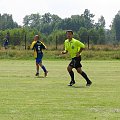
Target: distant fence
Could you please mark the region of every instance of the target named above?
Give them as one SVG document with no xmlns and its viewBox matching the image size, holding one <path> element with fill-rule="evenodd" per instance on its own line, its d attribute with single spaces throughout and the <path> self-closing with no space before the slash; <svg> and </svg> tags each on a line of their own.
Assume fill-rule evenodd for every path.
<svg viewBox="0 0 120 120">
<path fill-rule="evenodd" d="M 8 46 L 9 46 L 14 48 L 14 46 L 21 46 L 22 49 L 29 49 L 29 47 L 33 40 L 33 37 L 30 37 L 25 34 L 25 35 L 21 37 L 22 36 L 18 36 L 10 37 L 8 44 Z M 60 41 L 57 36 L 54 38 L 56 39 L 50 42 L 49 40 L 43 42 L 47 45 L 49 45 L 47 46 L 52 48 L 50 49 L 57 49 L 55 50 L 59 49 L 62 49 L 62 47 L 64 43 L 64 39 L 63 41 L 62 39 L 63 43 L 59 43 L 61 42 Z M 85 45 L 86 43 L 87 48 L 90 49 L 90 45 L 93 44 L 94 46 L 93 37 L 96 37 L 94 36 L 85 36 L 85 42 L 84 40 L 82 41 Z M 109 44 L 107 43 L 115 45 L 119 44 L 118 40 L 117 42 L 115 37 L 111 37 L 111 39 L 109 35 L 108 38 L 104 38 L 106 39 L 105 41 L 106 43 L 104 44 Z M 0 46 L 4 46 L 5 40 L 3 36 L 0 36 Z M 79 39 L 78 37 L 77 39 Z"/>
</svg>

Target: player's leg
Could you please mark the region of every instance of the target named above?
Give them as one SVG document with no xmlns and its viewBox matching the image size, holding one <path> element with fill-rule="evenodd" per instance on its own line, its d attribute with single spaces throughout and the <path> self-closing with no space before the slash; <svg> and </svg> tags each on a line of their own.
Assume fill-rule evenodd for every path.
<svg viewBox="0 0 120 120">
<path fill-rule="evenodd" d="M 80 63 L 81 61 L 81 56 L 77 57 L 75 59 L 75 68 L 79 74 L 81 74 L 84 79 L 85 79 L 87 83 L 86 86 L 90 86 L 92 83 L 85 72 L 83 71 L 82 70 L 82 64 Z"/>
<path fill-rule="evenodd" d="M 42 68 L 44 72 L 44 76 L 46 77 L 48 73 L 47 69 L 46 68 L 42 63 L 42 59 L 41 62 L 39 64 L 41 68 Z"/>
<path fill-rule="evenodd" d="M 48 73 L 48 70 L 47 72 L 46 68 L 42 63 L 43 54 L 42 53 L 39 57 L 39 64 L 40 66 L 44 72 L 44 76 L 46 77 Z"/>
<path fill-rule="evenodd" d="M 71 85 L 75 84 L 74 75 L 74 73 L 72 69 L 74 68 L 71 66 L 70 67 L 70 63 L 67 68 L 67 70 L 71 78 L 71 80 L 69 84 L 67 85 L 69 86 L 73 86 Z"/>
<path fill-rule="evenodd" d="M 39 64 L 36 59 L 36 76 L 39 76 Z"/>
<path fill-rule="evenodd" d="M 87 82 L 86 86 L 90 86 L 92 83 L 85 72 L 83 71 L 82 71 L 81 67 L 77 67 L 79 68 L 76 68 L 77 72 L 82 75 L 82 76 L 86 81 Z"/>
</svg>

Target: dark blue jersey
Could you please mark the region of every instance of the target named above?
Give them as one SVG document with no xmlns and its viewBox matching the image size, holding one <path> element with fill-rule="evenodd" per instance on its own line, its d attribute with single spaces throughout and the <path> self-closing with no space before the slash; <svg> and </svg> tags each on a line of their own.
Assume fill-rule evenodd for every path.
<svg viewBox="0 0 120 120">
<path fill-rule="evenodd" d="M 37 41 L 33 43 L 33 47 L 32 48 L 34 51 L 34 57 L 36 58 L 40 58 L 44 55 L 43 54 L 42 50 L 47 48 L 46 47 L 41 41 Z"/>
</svg>

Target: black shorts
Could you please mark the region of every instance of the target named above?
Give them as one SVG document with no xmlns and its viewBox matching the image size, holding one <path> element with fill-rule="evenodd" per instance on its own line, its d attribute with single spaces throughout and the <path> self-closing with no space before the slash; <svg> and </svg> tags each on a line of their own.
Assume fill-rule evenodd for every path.
<svg viewBox="0 0 120 120">
<path fill-rule="evenodd" d="M 77 68 L 76 69 L 83 66 L 81 65 L 80 61 L 81 63 L 81 56 L 78 57 L 76 57 L 72 58 L 72 60 L 69 65 L 70 66 L 73 68 Z"/>
</svg>

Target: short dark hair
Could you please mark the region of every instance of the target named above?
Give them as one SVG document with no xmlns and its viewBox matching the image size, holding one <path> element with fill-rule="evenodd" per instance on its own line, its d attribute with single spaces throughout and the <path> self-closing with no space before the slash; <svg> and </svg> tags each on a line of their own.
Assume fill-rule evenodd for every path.
<svg viewBox="0 0 120 120">
<path fill-rule="evenodd" d="M 71 30 L 67 30 L 66 33 L 69 32 L 71 32 L 73 35 L 73 31 Z"/>
<path fill-rule="evenodd" d="M 37 36 L 39 40 L 39 35 L 35 35 L 36 38 Z"/>
</svg>

